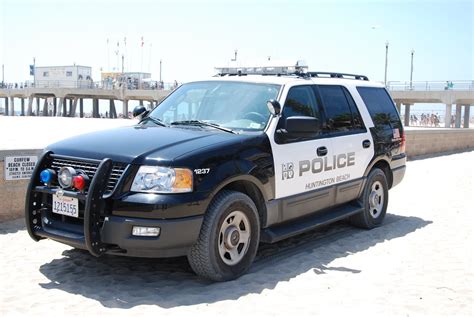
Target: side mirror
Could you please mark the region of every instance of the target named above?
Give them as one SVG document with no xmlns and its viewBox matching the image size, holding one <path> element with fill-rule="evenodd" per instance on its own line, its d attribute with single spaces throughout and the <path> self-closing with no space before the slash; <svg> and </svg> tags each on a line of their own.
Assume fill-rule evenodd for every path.
<svg viewBox="0 0 474 317">
<path fill-rule="evenodd" d="M 319 132 L 321 128 L 319 120 L 313 117 L 303 116 L 293 116 L 287 118 L 285 123 L 285 130 L 290 134 L 298 135 L 313 134 Z"/>
<path fill-rule="evenodd" d="M 273 99 L 269 99 L 271 100 L 267 101 L 267 106 L 270 113 L 275 116 L 280 114 L 281 110 L 281 106 L 279 102 Z"/>
<path fill-rule="evenodd" d="M 147 115 L 148 113 L 148 111 L 144 106 L 140 105 L 135 107 L 132 113 L 133 118 L 137 118 L 140 119 Z"/>
</svg>

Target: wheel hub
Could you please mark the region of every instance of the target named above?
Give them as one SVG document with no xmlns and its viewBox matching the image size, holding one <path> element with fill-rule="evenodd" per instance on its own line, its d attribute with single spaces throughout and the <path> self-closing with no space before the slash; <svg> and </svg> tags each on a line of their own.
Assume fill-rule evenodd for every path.
<svg viewBox="0 0 474 317">
<path fill-rule="evenodd" d="M 370 196 L 370 202 L 371 206 L 375 207 L 376 205 L 377 207 L 379 197 L 377 193 L 373 192 L 372 192 Z"/>
<path fill-rule="evenodd" d="M 240 239 L 240 235 L 239 231 L 236 226 L 232 226 L 226 229 L 224 241 L 225 241 L 225 245 L 227 248 L 231 248 L 236 247 Z"/>
<path fill-rule="evenodd" d="M 373 218 L 377 218 L 380 215 L 383 208 L 384 200 L 384 195 L 383 188 L 382 184 L 378 181 L 375 181 L 372 185 L 370 194 L 369 195 L 368 200 L 369 198 L 369 203 L 370 213 Z"/>
<path fill-rule="evenodd" d="M 218 249 L 220 256 L 223 262 L 228 265 L 235 265 L 240 262 L 245 255 L 250 244 L 250 238 L 251 234 L 250 227 L 250 222 L 246 215 L 241 211 L 236 210 L 232 212 L 226 217 L 221 225 L 220 233 L 219 234 Z"/>
</svg>

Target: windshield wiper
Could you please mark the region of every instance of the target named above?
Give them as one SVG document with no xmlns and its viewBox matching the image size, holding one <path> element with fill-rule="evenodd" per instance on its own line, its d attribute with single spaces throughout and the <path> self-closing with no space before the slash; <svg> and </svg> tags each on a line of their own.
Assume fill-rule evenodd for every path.
<svg viewBox="0 0 474 317">
<path fill-rule="evenodd" d="M 163 122 L 163 121 L 158 118 L 157 118 L 150 116 L 146 116 L 148 117 L 144 117 L 142 120 L 141 119 L 139 123 L 141 123 L 146 120 L 148 119 L 149 120 L 158 125 L 165 127 L 169 126 Z"/>
<path fill-rule="evenodd" d="M 235 134 L 236 133 L 232 130 L 221 126 L 217 124 L 208 122 L 201 120 L 184 120 L 180 121 L 175 121 L 169 124 L 172 125 L 188 125 L 205 126 L 212 127 L 226 132 Z"/>
</svg>

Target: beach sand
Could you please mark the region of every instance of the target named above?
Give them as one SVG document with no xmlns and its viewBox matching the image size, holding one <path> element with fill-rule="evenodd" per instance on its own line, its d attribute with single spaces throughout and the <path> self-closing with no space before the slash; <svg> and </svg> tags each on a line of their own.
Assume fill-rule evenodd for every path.
<svg viewBox="0 0 474 317">
<path fill-rule="evenodd" d="M 261 245 L 257 259 L 249 273 L 234 281 L 223 283 L 213 283 L 197 278 L 191 271 L 185 258 L 171 259 L 143 259 L 107 256 L 95 258 L 83 251 L 75 250 L 58 243 L 44 240 L 37 243 L 30 239 L 21 220 L 0 223 L 0 256 L 2 269 L 0 273 L 0 316 L 20 315 L 121 316 L 330 316 L 338 315 L 365 316 L 473 316 L 473 269 L 474 152 L 469 152 L 408 162 L 405 180 L 390 192 L 389 208 L 384 226 L 368 231 L 354 228 L 342 222 L 272 245 Z"/>
</svg>

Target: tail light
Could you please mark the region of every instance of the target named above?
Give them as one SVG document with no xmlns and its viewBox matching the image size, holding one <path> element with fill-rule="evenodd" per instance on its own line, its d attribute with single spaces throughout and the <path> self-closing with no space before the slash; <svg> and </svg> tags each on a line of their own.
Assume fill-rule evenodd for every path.
<svg viewBox="0 0 474 317">
<path fill-rule="evenodd" d="M 401 139 L 400 150 L 401 153 L 405 153 L 406 145 L 406 138 L 405 131 L 403 131 Z"/>
</svg>

